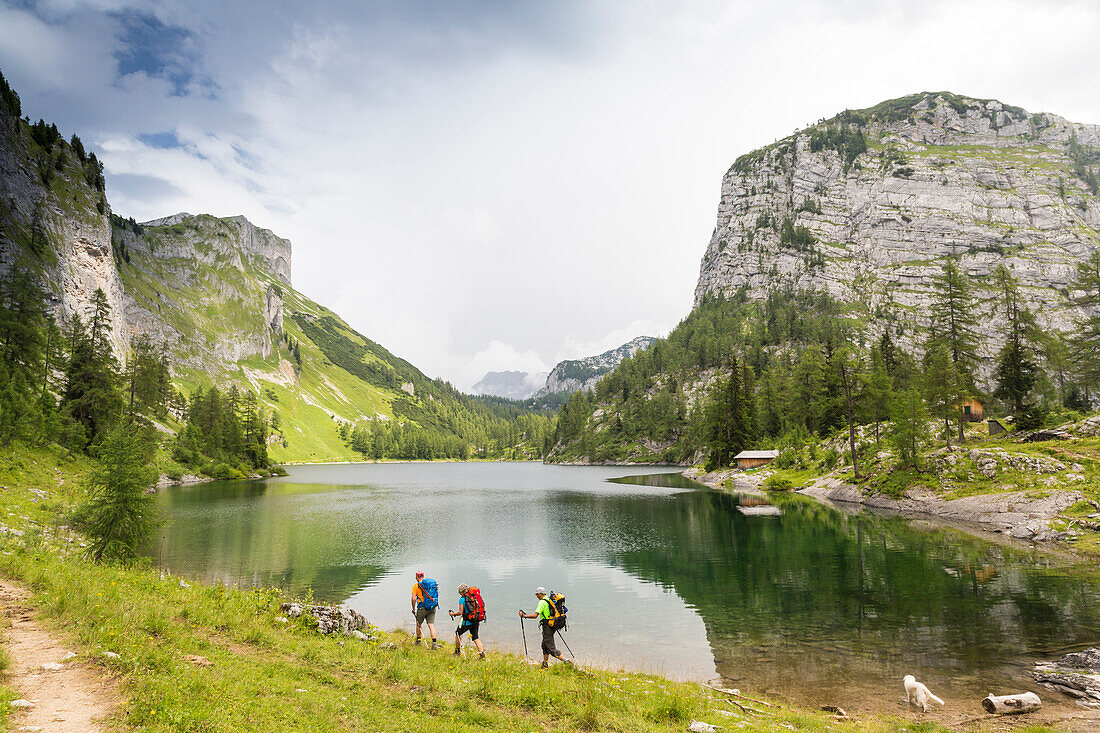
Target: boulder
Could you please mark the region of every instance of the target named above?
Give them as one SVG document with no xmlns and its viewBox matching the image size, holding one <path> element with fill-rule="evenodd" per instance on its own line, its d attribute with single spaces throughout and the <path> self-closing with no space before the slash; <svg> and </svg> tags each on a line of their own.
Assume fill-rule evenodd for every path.
<svg viewBox="0 0 1100 733">
<path fill-rule="evenodd" d="M 365 616 L 349 608 L 311 605 L 305 605 L 298 603 L 288 602 L 281 605 L 281 609 L 288 617 L 297 618 L 304 614 L 308 614 L 317 620 L 319 631 L 324 634 L 341 633 L 347 635 L 354 631 L 360 631 L 367 626 Z"/>
<path fill-rule="evenodd" d="M 1062 693 L 1077 700 L 1079 705 L 1100 709 L 1100 647 L 1094 647 L 1077 652 L 1067 654 L 1052 662 L 1042 662 L 1035 665 L 1032 675 L 1037 682 L 1048 688 Z"/>
</svg>

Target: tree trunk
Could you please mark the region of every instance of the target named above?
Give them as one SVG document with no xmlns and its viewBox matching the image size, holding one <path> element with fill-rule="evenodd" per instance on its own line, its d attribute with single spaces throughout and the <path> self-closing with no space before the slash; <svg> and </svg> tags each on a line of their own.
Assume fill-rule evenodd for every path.
<svg viewBox="0 0 1100 733">
<path fill-rule="evenodd" d="M 1040 699 L 1034 692 L 1025 692 L 1011 695 L 997 696 L 991 694 L 982 700 L 982 706 L 987 712 L 1001 715 L 1026 713 L 1038 710 L 1043 706 Z"/>
<path fill-rule="evenodd" d="M 958 421 L 958 443 L 961 447 L 965 441 L 965 434 L 964 430 L 965 422 L 965 413 L 960 409 Z"/>
</svg>

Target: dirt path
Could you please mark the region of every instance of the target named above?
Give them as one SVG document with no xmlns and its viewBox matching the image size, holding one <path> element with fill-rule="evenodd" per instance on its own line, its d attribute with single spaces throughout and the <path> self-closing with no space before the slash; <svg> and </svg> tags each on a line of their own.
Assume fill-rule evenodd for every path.
<svg viewBox="0 0 1100 733">
<path fill-rule="evenodd" d="M 71 650 L 60 644 L 33 619 L 33 609 L 25 602 L 29 594 L 21 588 L 0 579 L 0 611 L 10 625 L 0 631 L 12 664 L 3 676 L 4 683 L 14 688 L 22 698 L 33 702 L 35 707 L 13 711 L 10 719 L 12 729 L 18 731 L 48 731 L 52 733 L 91 733 L 108 730 L 100 721 L 110 714 L 118 700 L 117 685 L 104 672 L 72 660 L 64 661 Z M 63 667 L 53 671 L 42 666 L 59 663 Z"/>
</svg>

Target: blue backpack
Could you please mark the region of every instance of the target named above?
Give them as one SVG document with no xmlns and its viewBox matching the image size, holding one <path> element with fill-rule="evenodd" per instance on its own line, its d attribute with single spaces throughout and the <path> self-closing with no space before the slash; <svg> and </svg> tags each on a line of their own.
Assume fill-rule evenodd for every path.
<svg viewBox="0 0 1100 733">
<path fill-rule="evenodd" d="M 438 587 L 436 579 L 426 578 L 418 583 L 425 600 L 418 601 L 417 607 L 432 610 L 438 607 Z"/>
</svg>

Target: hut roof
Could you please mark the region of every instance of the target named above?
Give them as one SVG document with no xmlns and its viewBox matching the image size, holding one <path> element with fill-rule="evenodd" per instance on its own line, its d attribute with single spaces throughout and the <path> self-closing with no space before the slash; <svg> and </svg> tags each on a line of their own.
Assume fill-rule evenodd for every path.
<svg viewBox="0 0 1100 733">
<path fill-rule="evenodd" d="M 741 452 L 734 457 L 734 459 L 773 459 L 777 457 L 780 451 L 776 450 L 759 450 L 753 451 L 747 450 Z"/>
</svg>

